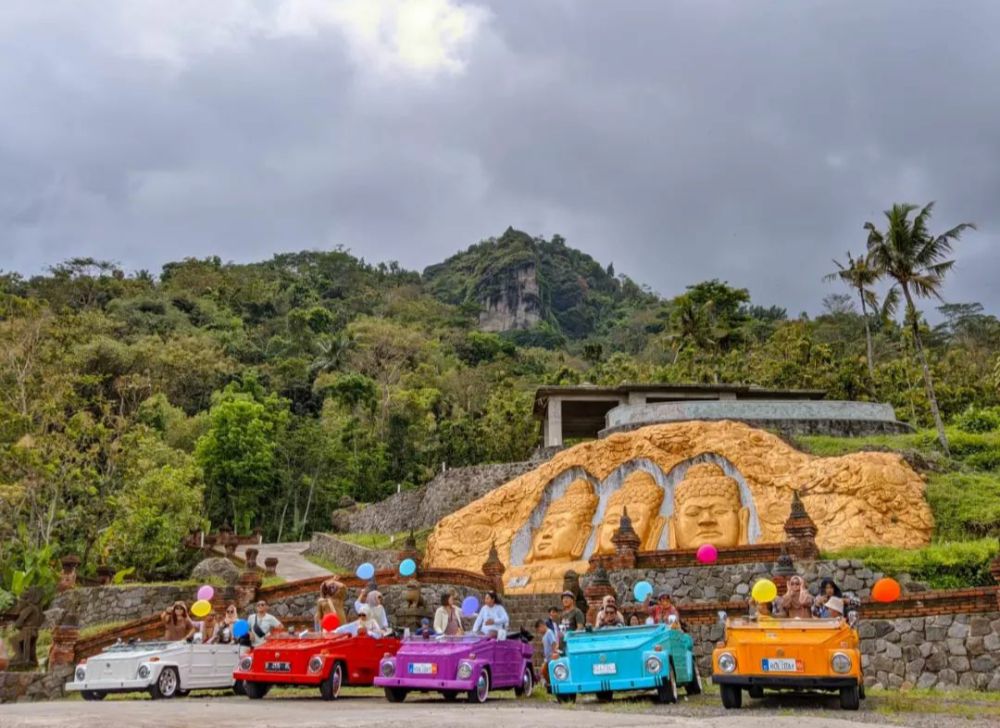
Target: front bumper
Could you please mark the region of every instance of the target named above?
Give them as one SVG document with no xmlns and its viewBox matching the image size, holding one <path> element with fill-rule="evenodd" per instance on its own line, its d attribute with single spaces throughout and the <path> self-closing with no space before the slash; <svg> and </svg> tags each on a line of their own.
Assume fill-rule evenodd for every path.
<svg viewBox="0 0 1000 728">
<path fill-rule="evenodd" d="M 452 680 L 426 679 L 416 680 L 397 677 L 385 677 L 379 676 L 374 679 L 374 686 L 381 687 L 401 688 L 411 690 L 439 691 L 441 690 L 468 691 L 475 689 L 476 681 L 471 678 L 463 680 L 456 679 Z"/>
<path fill-rule="evenodd" d="M 623 691 L 647 690 L 657 688 L 664 683 L 665 679 L 663 675 L 653 675 L 635 678 L 621 678 L 597 680 L 574 681 L 571 674 L 570 679 L 562 681 L 555 679 L 551 679 L 551 690 L 555 695 Z"/>
<path fill-rule="evenodd" d="M 743 688 L 758 687 L 776 689 L 809 689 L 832 690 L 860 685 L 861 681 L 859 677 L 850 675 L 833 677 L 827 676 L 811 676 L 801 675 L 783 676 L 761 675 L 721 674 L 712 676 L 712 682 L 717 685 L 731 685 Z"/>
<path fill-rule="evenodd" d="M 143 691 L 148 690 L 152 683 L 151 679 L 136 679 L 123 681 L 111 680 L 86 680 L 81 682 L 73 681 L 65 684 L 65 690 L 70 691 L 118 692 L 126 692 Z"/>
<path fill-rule="evenodd" d="M 319 685 L 323 680 L 323 673 L 303 673 L 242 671 L 235 671 L 233 675 L 234 681 L 241 681 L 258 683 L 279 684 L 314 687 Z"/>
</svg>

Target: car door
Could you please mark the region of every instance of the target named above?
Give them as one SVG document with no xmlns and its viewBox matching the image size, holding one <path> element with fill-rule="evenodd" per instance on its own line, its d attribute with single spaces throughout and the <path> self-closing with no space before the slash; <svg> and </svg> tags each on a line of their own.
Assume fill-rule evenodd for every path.
<svg viewBox="0 0 1000 728">
<path fill-rule="evenodd" d="M 177 654 L 178 665 L 180 669 L 181 687 L 186 690 L 210 685 L 215 671 L 215 650 L 218 645 L 191 644 L 183 651 Z"/>
<path fill-rule="evenodd" d="M 210 684 L 224 687 L 230 685 L 233 681 L 232 676 L 238 665 L 241 649 L 238 644 L 220 644 L 214 646 L 214 654 L 213 667 Z"/>
</svg>

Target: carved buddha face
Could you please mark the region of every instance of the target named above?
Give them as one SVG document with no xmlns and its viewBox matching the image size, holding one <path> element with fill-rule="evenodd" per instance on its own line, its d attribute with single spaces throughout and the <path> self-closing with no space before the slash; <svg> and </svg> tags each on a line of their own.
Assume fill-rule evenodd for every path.
<svg viewBox="0 0 1000 728">
<path fill-rule="evenodd" d="M 648 541 L 658 540 L 664 522 L 659 516 L 659 511 L 664 495 L 663 491 L 650 474 L 643 472 L 636 472 L 627 477 L 622 486 L 610 496 L 605 514 L 599 529 L 596 551 L 599 554 L 614 554 L 615 548 L 612 539 L 619 526 L 623 512 L 626 507 L 634 530 L 639 537 L 642 548 L 655 548 L 655 544 L 648 545 Z"/>
<path fill-rule="evenodd" d="M 721 548 L 746 543 L 749 510 L 741 505 L 739 487 L 735 479 L 726 476 L 719 466 L 712 464 L 700 464 L 690 468 L 677 488 L 675 495 L 675 507 L 671 540 L 678 549 L 692 549 L 707 543 Z"/>
<path fill-rule="evenodd" d="M 592 530 L 591 522 L 597 506 L 598 499 L 590 484 L 584 480 L 577 480 L 572 483 L 563 496 L 550 504 L 543 521 L 534 537 L 531 551 L 525 559 L 525 563 L 556 560 L 578 560 L 582 554 Z"/>
</svg>

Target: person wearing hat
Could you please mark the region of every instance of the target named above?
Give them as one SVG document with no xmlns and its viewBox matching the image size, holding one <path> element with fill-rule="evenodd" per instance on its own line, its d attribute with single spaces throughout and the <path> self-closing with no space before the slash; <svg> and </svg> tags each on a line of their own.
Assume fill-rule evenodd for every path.
<svg viewBox="0 0 1000 728">
<path fill-rule="evenodd" d="M 675 624 L 680 622 L 680 616 L 678 610 L 672 603 L 671 595 L 667 592 L 661 592 L 657 597 L 657 602 L 650 611 L 654 624 L 668 623 L 671 616 L 675 617 Z"/>
<path fill-rule="evenodd" d="M 561 614 L 559 634 L 560 650 L 563 651 L 565 646 L 565 636 L 568 632 L 582 630 L 586 628 L 586 618 L 583 612 L 577 607 L 574 593 L 568 590 L 561 593 L 561 598 L 563 610 Z"/>
</svg>

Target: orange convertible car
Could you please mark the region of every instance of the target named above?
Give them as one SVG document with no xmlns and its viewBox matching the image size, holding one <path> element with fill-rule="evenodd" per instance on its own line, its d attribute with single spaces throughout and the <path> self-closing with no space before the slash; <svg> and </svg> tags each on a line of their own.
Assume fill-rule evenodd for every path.
<svg viewBox="0 0 1000 728">
<path fill-rule="evenodd" d="M 713 650 L 713 683 L 719 684 L 723 706 L 728 709 L 741 707 L 743 689 L 753 698 L 763 697 L 763 690 L 819 690 L 839 692 L 841 708 L 856 711 L 864 694 L 858 633 L 842 619 L 790 619 L 765 617 L 760 619 L 732 619 L 727 621 L 724 641 Z"/>
</svg>

